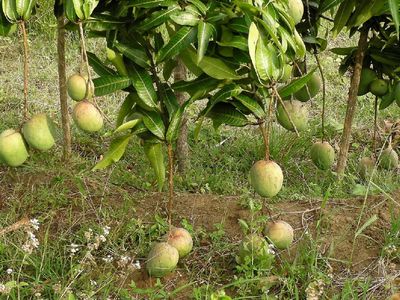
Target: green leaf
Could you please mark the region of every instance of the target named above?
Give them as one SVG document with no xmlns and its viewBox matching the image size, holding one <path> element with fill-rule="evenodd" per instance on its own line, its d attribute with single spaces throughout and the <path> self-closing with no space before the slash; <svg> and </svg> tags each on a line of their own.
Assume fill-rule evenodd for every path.
<svg viewBox="0 0 400 300">
<path fill-rule="evenodd" d="M 355 237 L 357 237 L 366 229 L 378 220 L 378 218 L 376 214 L 374 215 L 367 220 L 357 231 L 355 235 Z"/>
<path fill-rule="evenodd" d="M 357 49 L 357 47 L 343 47 L 341 48 L 334 48 L 330 49 L 331 52 L 338 55 L 348 55 L 356 51 Z"/>
<path fill-rule="evenodd" d="M 187 1 L 191 3 L 204 15 L 206 14 L 208 9 L 206 5 L 205 4 L 204 5 L 202 1 L 198 0 L 189 0 Z"/>
<path fill-rule="evenodd" d="M 233 84 L 228 84 L 230 85 L 226 85 L 220 90 L 212 97 L 211 98 L 207 104 L 206 108 L 200 113 L 201 117 L 202 115 L 206 116 L 213 106 L 218 103 L 232 97 L 235 97 L 242 92 L 242 90 L 239 85 Z"/>
<path fill-rule="evenodd" d="M 198 32 L 197 36 L 198 40 L 197 61 L 197 64 L 202 60 L 207 50 L 209 42 L 212 36 L 213 32 L 213 25 L 205 22 L 201 19 L 198 25 Z"/>
<path fill-rule="evenodd" d="M 135 103 L 134 98 L 130 97 L 129 98 L 129 94 L 125 99 L 120 108 L 117 116 L 116 125 L 117 127 L 121 125 L 124 121 L 127 115 L 128 116 L 132 111 L 133 106 L 134 108 Z"/>
<path fill-rule="evenodd" d="M 161 96 L 166 107 L 169 115 L 169 116 L 170 121 L 175 112 L 179 107 L 179 104 L 176 96 L 169 86 L 166 84 L 164 84 L 161 89 L 160 94 L 161 92 Z"/>
<path fill-rule="evenodd" d="M 243 33 L 248 34 L 249 32 L 249 27 L 246 22 L 245 18 L 241 18 L 235 18 L 231 19 L 229 25 L 228 23 L 228 27 L 240 33 Z"/>
<path fill-rule="evenodd" d="M 395 24 L 397 35 L 397 39 L 399 39 L 400 23 L 399 7 L 399 3 L 398 0 L 388 0 L 391 13 L 393 20 Z"/>
<path fill-rule="evenodd" d="M 1 1 L 0 3 L 0 36 L 4 36 L 4 37 L 9 35 L 16 31 L 17 27 L 17 24 L 15 24 L 9 23 L 7 19 L 3 13 L 1 6 Z"/>
<path fill-rule="evenodd" d="M 167 131 L 166 138 L 167 142 L 171 144 L 177 140 L 179 132 L 181 125 L 184 113 L 186 109 L 193 101 L 192 99 L 187 101 L 177 109 L 172 118 Z"/>
<path fill-rule="evenodd" d="M 73 0 L 65 0 L 64 3 L 64 9 L 65 15 L 68 20 L 72 22 L 76 22 L 78 20 L 78 16 L 76 15 L 74 5 Z"/>
<path fill-rule="evenodd" d="M 180 9 L 180 7 L 178 6 L 173 6 L 171 7 L 163 10 L 157 11 L 151 14 L 150 17 L 146 18 L 144 21 L 139 24 L 136 29 L 140 31 L 146 31 L 150 29 L 158 26 L 164 23 L 169 19 L 171 15 Z"/>
<path fill-rule="evenodd" d="M 194 132 L 194 137 L 196 141 L 197 139 L 203 123 L 204 119 L 214 106 L 215 105 L 220 102 L 230 98 L 235 97 L 242 92 L 242 89 L 238 86 L 234 84 L 230 84 L 226 85 L 220 90 L 208 101 L 207 105 L 199 115 L 199 118 L 196 126 Z"/>
<path fill-rule="evenodd" d="M 84 20 L 85 18 L 84 14 L 82 10 L 83 2 L 83 0 L 72 0 L 74 8 L 76 14 L 80 20 Z"/>
<path fill-rule="evenodd" d="M 258 118 L 263 118 L 265 117 L 265 113 L 260 104 L 254 99 L 248 96 L 243 94 L 239 94 L 234 97 L 238 100 Z"/>
<path fill-rule="evenodd" d="M 334 20 L 334 25 L 332 30 L 333 34 L 333 37 L 336 37 L 337 35 L 343 28 L 346 24 L 349 19 L 352 12 L 356 4 L 356 0 L 347 0 L 343 2 L 342 2 L 337 11 Z"/>
<path fill-rule="evenodd" d="M 142 49 L 134 48 L 124 44 L 118 42 L 114 44 L 117 49 L 128 58 L 138 65 L 144 68 L 148 68 L 150 66 L 150 62 L 148 56 L 147 58 L 146 52 Z"/>
<path fill-rule="evenodd" d="M 130 120 L 122 124 L 114 130 L 113 134 L 119 133 L 124 131 L 129 130 L 133 128 L 143 120 L 141 118 L 137 118 L 137 119 Z"/>
<path fill-rule="evenodd" d="M 130 93 L 127 97 L 131 98 L 131 101 L 136 104 L 141 108 L 148 111 L 155 111 L 159 108 L 156 106 L 151 106 L 147 105 L 147 103 L 142 100 L 136 92 L 132 92 L 134 93 Z"/>
<path fill-rule="evenodd" d="M 379 109 L 382 110 L 388 107 L 396 100 L 395 97 L 395 86 L 394 86 L 391 84 L 388 85 L 388 90 L 387 94 L 383 96 L 379 105 Z"/>
<path fill-rule="evenodd" d="M 9 22 L 14 23 L 18 21 L 19 17 L 16 6 L 15 0 L 2 0 L 2 9 L 5 16 Z"/>
<path fill-rule="evenodd" d="M 164 80 L 167 81 L 169 80 L 171 76 L 173 71 L 178 64 L 179 63 L 175 60 L 172 59 L 168 60 L 164 63 L 162 70 Z"/>
<path fill-rule="evenodd" d="M 285 98 L 300 90 L 303 86 L 305 86 L 312 77 L 312 75 L 315 71 L 317 69 L 316 67 L 313 69 L 307 74 L 299 78 L 292 81 L 292 82 L 285 86 L 279 89 L 279 93 L 282 98 Z"/>
<path fill-rule="evenodd" d="M 335 7 L 344 1 L 346 0 L 323 0 L 319 7 L 319 13 L 321 14 Z"/>
<path fill-rule="evenodd" d="M 194 42 L 196 38 L 197 32 L 196 28 L 188 27 L 183 27 L 177 31 L 171 38 L 169 42 L 161 48 L 157 55 L 157 62 L 159 63 L 177 55 L 183 50 L 187 48 L 190 44 Z"/>
<path fill-rule="evenodd" d="M 163 140 L 165 139 L 165 126 L 159 113 L 152 111 L 147 111 L 143 110 L 139 112 L 143 114 L 143 122 L 150 132 L 160 139 Z"/>
<path fill-rule="evenodd" d="M 133 85 L 136 90 L 138 95 L 148 107 L 153 108 L 157 108 L 157 96 L 152 80 L 150 76 L 146 71 L 142 69 L 137 67 L 131 66 L 129 70 Z"/>
<path fill-rule="evenodd" d="M 256 54 L 256 61 L 255 68 L 260 78 L 261 79 L 266 81 L 271 80 L 277 80 L 280 78 L 281 68 L 282 64 L 281 64 L 277 53 L 275 48 L 270 44 L 266 44 L 263 39 L 260 38 L 257 43 Z"/>
<path fill-rule="evenodd" d="M 116 75 L 116 72 L 112 69 L 103 64 L 99 58 L 93 53 L 89 52 L 87 52 L 88 60 L 89 64 L 93 69 L 99 76 L 114 75 Z"/>
<path fill-rule="evenodd" d="M 229 47 L 233 47 L 239 49 L 243 51 L 248 51 L 248 46 L 246 37 L 234 35 L 229 41 L 218 42 L 218 43 L 220 46 Z"/>
<path fill-rule="evenodd" d="M 256 53 L 257 43 L 260 36 L 259 31 L 255 23 L 254 22 L 250 25 L 249 29 L 248 42 L 248 47 L 250 56 L 253 66 L 256 66 Z"/>
<path fill-rule="evenodd" d="M 165 166 L 164 161 L 163 148 L 161 143 L 153 143 L 149 141 L 145 141 L 144 144 L 144 151 L 146 156 L 150 162 L 151 165 L 155 173 L 157 179 L 158 185 L 158 191 L 162 191 L 164 185 L 165 179 Z"/>
<path fill-rule="evenodd" d="M 269 36 L 277 47 L 284 53 L 287 50 L 282 45 L 278 38 L 278 37 L 273 29 L 273 27 L 269 26 L 266 22 L 260 19 L 257 19 L 258 22 Z M 285 35 L 287 32 L 285 28 L 283 27 L 278 27 L 278 31 L 279 29 L 282 31 L 280 31 L 282 38 L 282 40 L 287 40 L 287 36 L 289 36 L 289 34 Z M 294 50 L 296 50 L 294 46 Z"/>
<path fill-rule="evenodd" d="M 364 23 L 374 16 L 378 16 L 382 14 L 385 10 L 385 7 L 386 1 L 378 0 L 365 0 L 360 3 L 358 3 L 358 4 L 355 11 L 352 15 L 351 17 L 345 25 L 349 28 L 353 27 L 357 27 Z"/>
<path fill-rule="evenodd" d="M 217 103 L 212 109 L 207 116 L 213 120 L 214 129 L 217 129 L 220 125 L 224 124 L 232 126 L 239 127 L 246 126 L 249 122 L 244 114 L 238 111 L 232 104 L 226 103 Z"/>
<path fill-rule="evenodd" d="M 129 6 L 132 6 L 142 8 L 154 8 L 163 6 L 166 7 L 176 4 L 176 1 L 170 0 L 130 0 L 129 2 Z"/>
<path fill-rule="evenodd" d="M 123 136 L 115 138 L 111 143 L 110 146 L 109 150 L 105 153 L 103 159 L 96 164 L 92 170 L 92 171 L 105 169 L 107 167 L 113 163 L 119 161 L 122 156 L 123 155 L 130 140 L 132 136 L 131 134 L 128 134 Z"/>
<path fill-rule="evenodd" d="M 197 55 L 195 51 L 190 47 L 189 48 L 185 50 L 180 53 L 179 57 L 190 72 L 194 74 L 196 77 L 200 76 L 203 72 L 201 68 L 199 68 L 196 62 L 197 60 Z"/>
<path fill-rule="evenodd" d="M 226 79 L 230 79 L 234 80 L 239 79 L 242 77 L 238 75 L 237 75 L 236 71 L 227 65 L 221 60 L 220 59 L 206 56 L 204 56 L 200 63 L 198 65 L 206 74 L 214 78 L 222 80 Z"/>
<path fill-rule="evenodd" d="M 199 19 L 198 15 L 195 15 L 187 11 L 179 11 L 170 16 L 171 20 L 175 22 L 176 24 L 184 26 L 195 26 L 199 23 Z"/>
<path fill-rule="evenodd" d="M 131 85 L 131 81 L 129 77 L 125 76 L 116 76 L 106 75 L 97 78 L 93 80 L 93 81 L 95 88 L 95 95 L 97 96 L 101 96 L 113 93 L 122 89 L 126 88 Z"/>
<path fill-rule="evenodd" d="M 221 81 L 206 75 L 203 75 L 199 77 L 190 81 L 184 81 L 184 80 L 176 82 L 172 85 L 173 91 L 182 92 L 187 92 L 192 98 L 196 99 L 200 99 L 204 96 L 209 92 L 216 89 L 221 82 Z"/>
</svg>

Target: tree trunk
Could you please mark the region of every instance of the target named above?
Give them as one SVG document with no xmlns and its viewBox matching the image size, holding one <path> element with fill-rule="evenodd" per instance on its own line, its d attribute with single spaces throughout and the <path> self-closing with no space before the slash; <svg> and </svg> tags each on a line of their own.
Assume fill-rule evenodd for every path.
<svg viewBox="0 0 400 300">
<path fill-rule="evenodd" d="M 189 159 L 188 133 L 187 118 L 184 116 L 178 138 L 177 142 L 176 153 L 175 151 L 176 158 L 178 165 L 178 173 L 184 174 L 189 167 L 190 162 Z M 179 59 L 178 65 L 174 72 L 174 80 L 177 81 L 186 79 L 186 71 L 185 67 Z M 185 101 L 185 94 L 181 92 L 177 92 L 177 97 L 179 104 L 182 105 Z"/>
<path fill-rule="evenodd" d="M 63 138 L 63 160 L 68 161 L 71 155 L 71 137 L 70 120 L 69 116 L 67 99 L 66 76 L 65 48 L 65 20 L 64 16 L 57 17 L 58 27 L 57 45 L 58 57 L 58 67 L 59 81 L 60 103 L 62 120 Z"/>
<path fill-rule="evenodd" d="M 349 148 L 351 135 L 351 131 L 353 119 L 355 114 L 357 99 L 357 95 L 359 87 L 360 80 L 362 67 L 365 54 L 367 47 L 368 32 L 369 32 L 368 28 L 363 28 L 360 34 L 356 56 L 355 61 L 354 69 L 349 90 L 348 101 L 345 120 L 343 132 L 341 140 L 339 158 L 338 156 L 337 172 L 340 177 L 343 175 L 346 167 Z"/>
</svg>

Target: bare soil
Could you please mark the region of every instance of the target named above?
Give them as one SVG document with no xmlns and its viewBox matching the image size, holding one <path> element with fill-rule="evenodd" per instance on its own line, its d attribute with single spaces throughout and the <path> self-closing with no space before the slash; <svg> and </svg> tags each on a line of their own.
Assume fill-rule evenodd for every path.
<svg viewBox="0 0 400 300">
<path fill-rule="evenodd" d="M 262 214 L 269 215 L 275 220 L 283 220 L 291 224 L 295 230 L 295 241 L 290 249 L 279 254 L 283 258 L 291 261 L 296 258 L 296 249 L 303 240 L 305 235 L 310 234 L 318 242 L 321 254 L 327 258 L 337 284 L 336 289 L 342 284 L 341 278 L 355 276 L 371 276 L 377 278 L 399 273 L 400 263 L 396 262 L 382 269 L 381 253 L 384 242 L 384 233 L 390 229 L 391 216 L 399 216 L 400 192 L 395 192 L 391 198 L 383 196 L 371 196 L 366 199 L 360 197 L 342 200 L 336 199 L 328 199 L 326 207 L 321 207 L 322 203 L 321 199 L 311 199 L 307 201 L 295 201 L 287 200 L 274 203 L 265 202 Z M 252 216 L 249 210 L 239 204 L 240 196 L 219 196 L 207 194 L 177 194 L 175 198 L 174 225 L 178 225 L 183 218 L 188 220 L 196 232 L 212 232 L 216 230 L 214 224 L 223 224 L 226 239 L 237 245 L 243 236 L 237 219 L 249 220 Z M 199 285 L 205 284 L 204 275 L 208 275 L 208 282 L 226 284 L 235 275 L 234 253 L 212 248 L 211 241 L 200 233 L 196 238 L 194 251 L 179 266 L 176 272 L 163 279 L 171 290 L 194 281 Z M 167 205 L 167 195 L 162 193 L 144 194 L 131 187 L 111 187 L 101 190 L 97 181 L 85 180 L 85 188 L 94 206 L 102 206 L 119 207 L 123 206 L 123 198 L 120 191 L 128 189 L 131 196 L 136 198 L 136 208 L 127 212 L 128 218 L 135 217 L 144 220 L 153 220 L 155 213 L 165 215 L 164 209 Z M 24 194 L 43 184 L 51 185 L 55 181 L 50 174 L 22 175 L 12 172 L 0 180 L 0 211 L 5 211 L 14 204 L 10 202 L 19 201 Z M 78 202 L 73 201 L 80 192 L 76 184 L 67 179 L 63 184 L 70 188 L 67 196 L 71 201 L 72 210 L 76 215 L 76 224 L 72 227 L 69 223 L 69 231 L 79 227 L 81 221 L 96 218 L 96 214 L 91 210 L 82 211 Z M 143 267 L 142 270 L 134 272 L 126 279 L 126 283 L 134 281 L 139 288 L 153 286 L 155 281 L 147 276 Z M 54 234 L 63 227 L 63 216 L 72 212 L 63 207 L 53 212 L 57 220 L 51 230 Z M 374 215 L 379 218 L 369 226 L 354 240 L 356 230 Z M 34 209 L 33 204 L 20 204 L 18 213 L 21 218 Z M 173 299 L 188 299 L 192 288 L 189 286 Z M 15 190 L 15 182 L 18 182 L 19 188 Z M 317 237 L 317 223 L 320 229 Z M 351 264 L 351 252 L 354 251 Z"/>
</svg>

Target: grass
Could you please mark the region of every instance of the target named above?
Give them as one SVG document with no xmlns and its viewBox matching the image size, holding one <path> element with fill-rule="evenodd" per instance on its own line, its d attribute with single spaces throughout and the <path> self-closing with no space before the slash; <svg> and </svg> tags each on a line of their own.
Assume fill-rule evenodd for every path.
<svg viewBox="0 0 400 300">
<path fill-rule="evenodd" d="M 373 100 L 370 96 L 360 97 L 347 174 L 340 183 L 333 172 L 316 170 L 309 157 L 309 148 L 320 135 L 320 118 L 321 100 L 319 95 L 310 105 L 310 127 L 298 138 L 275 123 L 272 134 L 271 155 L 283 168 L 285 180 L 283 189 L 273 203 L 267 203 L 254 195 L 248 181 L 247 174 L 253 162 L 263 157 L 262 137 L 256 128 L 239 129 L 223 127 L 216 133 L 209 122 L 205 124 L 198 142 L 194 142 L 193 121 L 189 127 L 190 167 L 187 173 L 176 177 L 176 192 L 202 194 L 208 199 L 216 194 L 235 197 L 240 206 L 233 217 L 241 220 L 234 236 L 227 220 L 210 220 L 212 229 L 193 225 L 196 219 L 178 215 L 177 222 L 191 232 L 195 241 L 195 251 L 180 264 L 176 274 L 166 279 L 149 282 L 140 277 L 150 245 L 169 230 L 162 209 L 154 206 L 148 215 L 140 212 L 142 200 L 156 198 L 155 178 L 144 156 L 138 140 L 133 140 L 122 160 L 105 171 L 91 172 L 92 167 L 106 150 L 110 141 L 105 134 L 114 127 L 109 123 L 100 135 L 87 135 L 73 127 L 74 156 L 67 166 L 61 162 L 61 144 L 46 153 L 31 152 L 31 157 L 23 167 L 16 169 L 0 168 L 0 228 L 12 224 L 25 216 L 39 219 L 39 231 L 29 226 L 0 238 L 0 299 L 141 299 L 174 299 L 183 294 L 184 299 L 230 299 L 223 294 L 234 295 L 235 300 L 249 297 L 265 299 L 305 299 L 321 292 L 320 299 L 355 299 L 378 298 L 398 289 L 389 279 L 385 279 L 386 289 L 382 287 L 376 274 L 362 277 L 342 269 L 332 272 L 333 258 L 321 248 L 336 216 L 320 209 L 308 227 L 306 209 L 300 219 L 307 224 L 296 229 L 296 236 L 304 237 L 296 243 L 295 250 L 278 252 L 272 270 L 266 271 L 253 262 L 237 267 L 235 259 L 241 235 L 240 228 L 245 232 L 260 232 L 268 219 L 265 206 L 284 204 L 286 210 L 301 202 L 312 203 L 314 208 L 321 206 L 319 200 L 324 197 L 326 202 L 344 199 L 342 206 L 358 204 L 353 198 L 365 195 L 365 183 L 358 178 L 357 167 L 360 158 L 370 153 L 371 126 L 373 118 Z M 60 124 L 59 118 L 54 20 L 48 2 L 40 1 L 41 6 L 30 27 L 31 71 L 29 94 L 32 113 L 46 111 Z M 19 37 L 0 38 L 0 131 L 20 125 L 22 97 L 22 64 Z M 339 60 L 328 51 L 320 55 L 327 80 L 327 136 L 337 151 L 345 110 L 349 75 L 337 76 Z M 383 238 L 378 259 L 389 276 L 394 276 L 390 266 L 399 262 L 399 233 L 400 223 L 396 208 L 386 196 L 380 196 L 385 210 L 390 216 L 382 232 Z M 399 173 L 379 170 L 370 193 L 393 195 L 400 182 Z M 78 40 L 75 33 L 69 33 L 67 58 L 69 75 L 79 64 Z M 122 92 L 98 99 L 104 112 L 113 120 L 123 97 Z M 400 108 L 393 105 L 380 113 L 379 120 L 396 119 L 400 112 Z M 95 51 L 104 59 L 104 43 L 96 39 L 89 41 L 89 51 Z M 189 116 L 190 121 L 194 120 L 198 108 L 194 107 Z M 335 45 L 346 44 L 347 40 L 338 39 Z M 362 233 L 372 239 L 372 234 L 367 229 Z M 38 237 L 39 245 L 35 247 L 36 240 L 27 231 Z M 240 216 L 243 209 L 251 215 Z M 361 236 L 366 246 L 368 238 Z M 321 225 L 315 231 L 315 223 Z M 315 63 L 310 56 L 310 65 Z"/>
</svg>

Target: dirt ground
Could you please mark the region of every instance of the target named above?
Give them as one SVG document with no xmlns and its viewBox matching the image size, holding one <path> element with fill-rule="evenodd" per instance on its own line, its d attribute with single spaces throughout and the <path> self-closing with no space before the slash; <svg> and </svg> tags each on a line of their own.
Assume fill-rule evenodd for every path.
<svg viewBox="0 0 400 300">
<path fill-rule="evenodd" d="M 321 207 L 322 201 L 318 199 L 311 199 L 307 201 L 280 201 L 276 203 L 264 203 L 262 214 L 269 215 L 275 220 L 283 220 L 291 224 L 295 230 L 295 240 L 293 246 L 288 250 L 280 252 L 280 256 L 290 261 L 295 259 L 297 246 L 302 242 L 304 235 L 310 234 L 317 242 L 323 257 L 327 258 L 336 281 L 336 289 L 341 286 L 340 278 L 356 276 L 371 276 L 377 278 L 400 273 L 400 262 L 382 266 L 381 253 L 384 242 L 384 232 L 390 229 L 391 215 L 398 216 L 400 211 L 400 190 L 389 197 L 383 196 L 371 196 L 364 200 L 362 197 L 343 200 L 328 199 L 326 207 Z M 248 220 L 251 216 L 250 211 L 239 204 L 240 196 L 219 196 L 207 194 L 176 194 L 174 216 L 174 222 L 177 226 L 182 219 L 187 219 L 196 231 L 201 228 L 207 232 L 215 231 L 214 224 L 222 223 L 227 239 L 233 243 L 239 243 L 243 235 L 237 219 Z M 180 264 L 177 270 L 164 281 L 171 284 L 171 289 L 188 283 L 195 278 L 202 278 L 206 273 L 210 282 L 224 270 L 225 278 L 233 278 L 235 264 L 233 255 L 218 249 L 211 249 L 210 241 L 199 236 L 194 250 L 184 264 Z M 7 210 L 10 201 L 14 201 L 30 191 L 34 186 L 51 182 L 51 176 L 25 176 L 14 173 L 7 176 L 8 180 L 4 176 L 0 188 L 0 210 Z M 156 212 L 163 216 L 167 201 L 167 195 L 163 193 L 142 194 L 131 188 L 130 195 L 138 194 L 135 209 L 128 213 L 143 220 L 153 220 Z M 123 200 L 119 189 L 124 189 L 128 187 L 109 188 L 106 194 L 98 189 L 98 183 L 88 180 L 85 184 L 95 206 L 99 205 L 122 206 Z M 138 287 L 147 287 L 155 284 L 143 270 L 132 273 L 126 281 L 128 284 L 133 279 Z M 375 214 L 378 220 L 365 228 L 355 241 L 354 248 L 353 262 L 350 267 L 349 262 L 356 230 Z M 90 211 L 82 212 L 77 204 L 73 209 L 76 213 L 76 227 L 84 218 L 90 218 Z M 76 184 L 72 184 L 68 197 L 74 198 L 80 192 Z M 57 227 L 62 227 L 62 219 L 63 210 L 60 210 L 57 225 L 51 229 L 57 231 Z M 184 291 L 174 299 L 188 299 L 188 292 Z M 23 182 L 23 186 L 16 191 L 12 182 Z M 319 220 L 319 236 L 316 238 L 316 227 Z M 363 217 L 359 220 L 360 212 L 364 206 Z M 29 207 L 22 205 L 24 211 L 30 211 Z M 191 270 L 189 279 L 187 270 Z M 106 195 L 107 201 L 103 202 Z"/>
<path fill-rule="evenodd" d="M 296 256 L 296 248 L 305 234 L 311 234 L 315 239 L 317 221 L 320 220 L 320 235 L 318 239 L 320 250 L 323 256 L 328 258 L 332 274 L 335 274 L 337 278 L 349 276 L 372 276 L 372 278 L 379 278 L 387 275 L 388 269 L 382 266 L 382 262 L 379 258 L 384 242 L 384 232 L 390 229 L 391 214 L 399 216 L 399 202 L 395 202 L 383 196 L 370 196 L 365 202 L 363 217 L 359 220 L 360 213 L 364 203 L 364 198 L 358 198 L 342 200 L 328 200 L 326 207 L 321 209 L 322 201 L 316 199 L 308 201 L 285 201 L 268 205 L 270 211 L 264 209 L 263 214 L 270 214 L 274 220 L 283 220 L 291 224 L 295 230 L 295 240 L 293 246 L 287 251 L 283 251 L 280 255 L 286 259 L 293 260 Z M 239 197 L 232 197 L 209 195 L 187 194 L 179 194 L 176 198 L 176 209 L 173 213 L 181 219 L 185 218 L 190 221 L 194 228 L 203 228 L 209 231 L 215 230 L 214 224 L 219 223 L 224 224 L 224 230 L 233 243 L 239 243 L 242 236 L 238 220 L 251 218 L 250 212 L 239 204 Z M 166 196 L 161 194 L 154 194 L 138 200 L 137 216 L 145 219 L 154 215 L 154 211 L 161 211 L 166 205 Z M 350 267 L 349 261 L 353 246 L 354 235 L 357 229 L 358 221 L 361 226 L 374 215 L 378 217 L 377 221 L 366 228 L 355 241 L 353 261 Z M 144 271 L 134 275 L 133 279 L 143 288 L 153 284 Z M 207 241 L 199 242 L 204 248 L 195 249 L 191 259 L 201 258 L 202 252 L 207 251 Z M 180 281 L 184 281 L 184 273 L 171 275 L 170 280 L 175 281 L 178 287 Z M 400 270 L 400 264 L 391 264 L 389 272 L 396 275 Z M 392 196 L 395 201 L 400 201 L 400 193 L 398 192 Z M 227 274 L 234 273 L 233 269 L 227 269 Z M 187 299 L 183 294 L 180 299 Z M 221 260 L 228 260 L 222 256 Z M 211 264 L 204 267 L 213 267 Z M 222 266 L 225 262 L 219 262 Z M 341 282 L 336 282 L 340 286 Z M 332 288 L 337 290 L 337 286 Z"/>
</svg>

